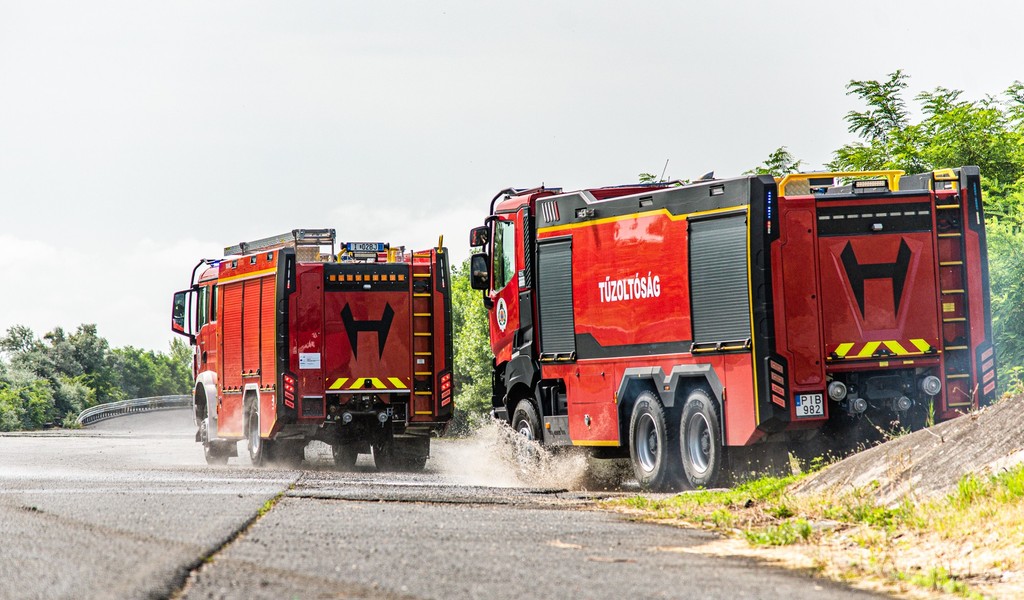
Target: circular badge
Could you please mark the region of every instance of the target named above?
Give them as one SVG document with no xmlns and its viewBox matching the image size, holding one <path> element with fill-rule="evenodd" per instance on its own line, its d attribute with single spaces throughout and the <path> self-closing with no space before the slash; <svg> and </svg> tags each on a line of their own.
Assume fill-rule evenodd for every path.
<svg viewBox="0 0 1024 600">
<path fill-rule="evenodd" d="M 508 318 L 508 312 L 506 303 L 503 297 L 498 300 L 496 311 L 496 320 L 499 328 L 503 333 L 506 329 Z"/>
</svg>

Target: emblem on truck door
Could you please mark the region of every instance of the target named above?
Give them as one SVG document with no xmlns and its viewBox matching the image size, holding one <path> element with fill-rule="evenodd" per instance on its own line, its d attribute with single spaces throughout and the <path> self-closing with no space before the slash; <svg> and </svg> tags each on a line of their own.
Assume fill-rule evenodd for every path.
<svg viewBox="0 0 1024 600">
<path fill-rule="evenodd" d="M 376 332 L 378 339 L 379 356 L 383 356 L 383 351 L 395 312 L 388 302 L 385 306 L 380 320 L 366 320 L 358 321 L 353 317 L 351 307 L 347 303 L 340 313 L 352 349 L 353 357 L 357 357 L 358 337 L 359 332 Z"/>
</svg>

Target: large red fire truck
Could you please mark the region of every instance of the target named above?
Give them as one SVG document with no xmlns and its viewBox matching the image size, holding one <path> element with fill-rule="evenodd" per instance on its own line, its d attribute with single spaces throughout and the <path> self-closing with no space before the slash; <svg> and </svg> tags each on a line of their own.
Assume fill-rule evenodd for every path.
<svg viewBox="0 0 1024 600">
<path fill-rule="evenodd" d="M 429 453 L 430 436 L 444 431 L 453 414 L 451 300 L 447 251 L 441 246 L 420 252 L 410 252 L 381 243 L 346 243 L 336 255 L 334 229 L 301 230 L 225 248 L 226 258 L 200 261 L 193 271 L 191 288 L 174 294 L 172 331 L 189 336 L 194 346 L 194 416 L 208 462 L 222 464 L 237 453 L 237 441 L 246 440 L 251 461 L 258 465 L 271 460 L 299 464 L 310 439 L 330 443 L 335 461 L 340 467 L 353 467 L 359 453 L 371 453 L 378 469 L 423 469 Z"/>
<path fill-rule="evenodd" d="M 588 446 L 604 457 L 629 454 L 639 482 L 650 489 L 713 485 L 729 472 L 731 458 L 805 447 L 829 434 L 851 449 L 866 422 L 885 425 L 896 419 L 915 429 L 991 402 L 996 394 L 995 362 L 991 331 L 985 230 L 978 168 L 962 167 L 909 176 L 900 171 L 794 174 L 778 179 L 760 175 L 683 184 L 635 185 L 568 192 L 547 188 L 502 191 L 493 199 L 486 225 L 471 231 L 471 245 L 485 247 L 471 262 L 473 287 L 484 290 L 494 360 L 493 413 L 521 433 L 545 444 Z"/>
</svg>

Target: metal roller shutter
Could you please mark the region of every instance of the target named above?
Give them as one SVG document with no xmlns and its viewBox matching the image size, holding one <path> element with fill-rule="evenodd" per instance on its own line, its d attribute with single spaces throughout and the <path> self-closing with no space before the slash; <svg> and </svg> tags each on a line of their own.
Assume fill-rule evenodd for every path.
<svg viewBox="0 0 1024 600">
<path fill-rule="evenodd" d="M 539 295 L 541 339 L 541 354 L 566 354 L 575 352 L 575 338 L 573 308 L 571 260 L 571 240 L 563 240 L 557 242 L 541 243 L 538 247 Z"/>
<path fill-rule="evenodd" d="M 741 215 L 690 222 L 689 242 L 690 246 L 690 275 L 693 333 L 694 343 L 737 341 L 751 338 L 747 264 L 748 260 L 746 226 L 746 217 Z"/>
</svg>

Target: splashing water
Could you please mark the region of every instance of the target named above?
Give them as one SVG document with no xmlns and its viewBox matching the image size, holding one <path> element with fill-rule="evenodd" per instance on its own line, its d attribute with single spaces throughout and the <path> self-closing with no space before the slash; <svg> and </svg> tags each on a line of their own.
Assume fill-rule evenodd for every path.
<svg viewBox="0 0 1024 600">
<path fill-rule="evenodd" d="M 496 421 L 491 421 L 481 425 L 466 438 L 447 440 L 432 447 L 431 469 L 464 484 L 503 487 L 523 486 L 574 490 L 607 489 L 620 485 L 624 474 L 619 463 L 591 459 L 585 451 L 577 448 L 546 448 L 534 441 L 528 440 L 507 426 Z"/>
</svg>

